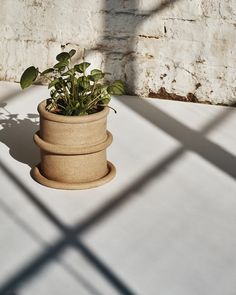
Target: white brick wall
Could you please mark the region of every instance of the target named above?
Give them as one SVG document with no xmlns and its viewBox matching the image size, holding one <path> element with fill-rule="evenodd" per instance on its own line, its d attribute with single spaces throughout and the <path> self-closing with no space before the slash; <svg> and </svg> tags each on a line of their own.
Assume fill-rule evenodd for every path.
<svg viewBox="0 0 236 295">
<path fill-rule="evenodd" d="M 46 0 L 3 0 L 1 3 L 0 34 L 0 79 L 18 81 L 24 68 L 30 65 L 38 66 L 42 69 L 54 63 L 55 54 L 59 53 L 61 44 L 70 43 L 70 47 L 78 48 L 77 61 L 81 58 L 82 49 L 86 48 L 87 59 L 111 74 L 111 78 L 119 78 L 126 79 L 129 91 L 146 96 L 150 93 L 158 93 L 164 87 L 166 92 L 186 97 L 190 92 L 200 101 L 208 100 L 214 103 L 236 103 L 236 0 L 230 0 L 161 0 Z M 164 6 L 167 1 L 172 3 Z"/>
</svg>

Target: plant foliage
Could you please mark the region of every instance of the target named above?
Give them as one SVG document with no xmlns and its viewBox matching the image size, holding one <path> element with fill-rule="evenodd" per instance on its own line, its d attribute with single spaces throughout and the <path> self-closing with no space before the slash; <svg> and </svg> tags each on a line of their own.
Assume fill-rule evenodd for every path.
<svg viewBox="0 0 236 295">
<path fill-rule="evenodd" d="M 112 95 L 120 95 L 124 94 L 124 84 L 122 81 L 118 80 L 109 83 L 104 81 L 105 73 L 98 69 L 92 69 L 88 74 L 88 68 L 90 67 L 90 63 L 84 61 L 84 62 L 71 66 L 71 59 L 77 51 L 73 49 L 68 52 L 63 51 L 56 56 L 57 63 L 52 67 L 40 72 L 38 68 L 31 66 L 24 71 L 21 77 L 20 82 L 21 88 L 24 89 L 30 86 L 40 77 L 45 77 L 48 81 L 48 87 L 50 90 L 50 97 L 47 101 L 47 110 L 58 114 L 70 116 L 85 115 L 95 113 L 108 105 Z"/>
</svg>

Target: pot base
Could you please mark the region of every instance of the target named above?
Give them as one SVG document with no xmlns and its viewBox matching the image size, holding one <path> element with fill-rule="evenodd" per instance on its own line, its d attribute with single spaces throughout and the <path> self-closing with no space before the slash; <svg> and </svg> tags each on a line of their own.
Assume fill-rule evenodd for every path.
<svg viewBox="0 0 236 295">
<path fill-rule="evenodd" d="M 88 189 L 100 186 L 110 181 L 114 178 L 116 173 L 116 169 L 114 165 L 111 162 L 107 161 L 108 170 L 109 170 L 108 174 L 101 178 L 94 181 L 83 183 L 66 183 L 50 180 L 43 176 L 41 173 L 38 165 L 32 168 L 31 173 L 32 176 L 34 180 L 43 185 L 51 188 L 69 190 L 79 190 Z"/>
</svg>

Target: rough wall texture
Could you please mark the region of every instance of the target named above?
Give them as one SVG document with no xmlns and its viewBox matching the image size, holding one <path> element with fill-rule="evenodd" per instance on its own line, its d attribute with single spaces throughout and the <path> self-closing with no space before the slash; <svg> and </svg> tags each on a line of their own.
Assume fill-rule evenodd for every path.
<svg viewBox="0 0 236 295">
<path fill-rule="evenodd" d="M 54 63 L 54 57 L 60 50 L 60 45 L 70 43 L 69 47 L 80 49 L 75 59 L 81 59 L 82 48 L 86 48 L 87 59 L 93 62 L 93 66 L 100 66 L 113 77 L 126 79 L 130 92 L 146 96 L 186 97 L 190 100 L 210 101 L 214 103 L 232 103 L 236 101 L 236 0 L 230 0 L 130 0 L 1 0 L 0 37 L 0 79 L 19 81 L 20 74 L 24 68 L 32 64 L 42 69 Z"/>
</svg>

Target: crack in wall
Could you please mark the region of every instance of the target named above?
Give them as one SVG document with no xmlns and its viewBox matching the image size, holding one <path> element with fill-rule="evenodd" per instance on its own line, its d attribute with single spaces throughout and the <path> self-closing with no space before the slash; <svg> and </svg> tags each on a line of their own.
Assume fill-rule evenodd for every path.
<svg viewBox="0 0 236 295">
<path fill-rule="evenodd" d="M 163 36 L 158 36 L 148 35 L 139 34 L 138 37 L 150 39 L 159 39 Z"/>
</svg>

